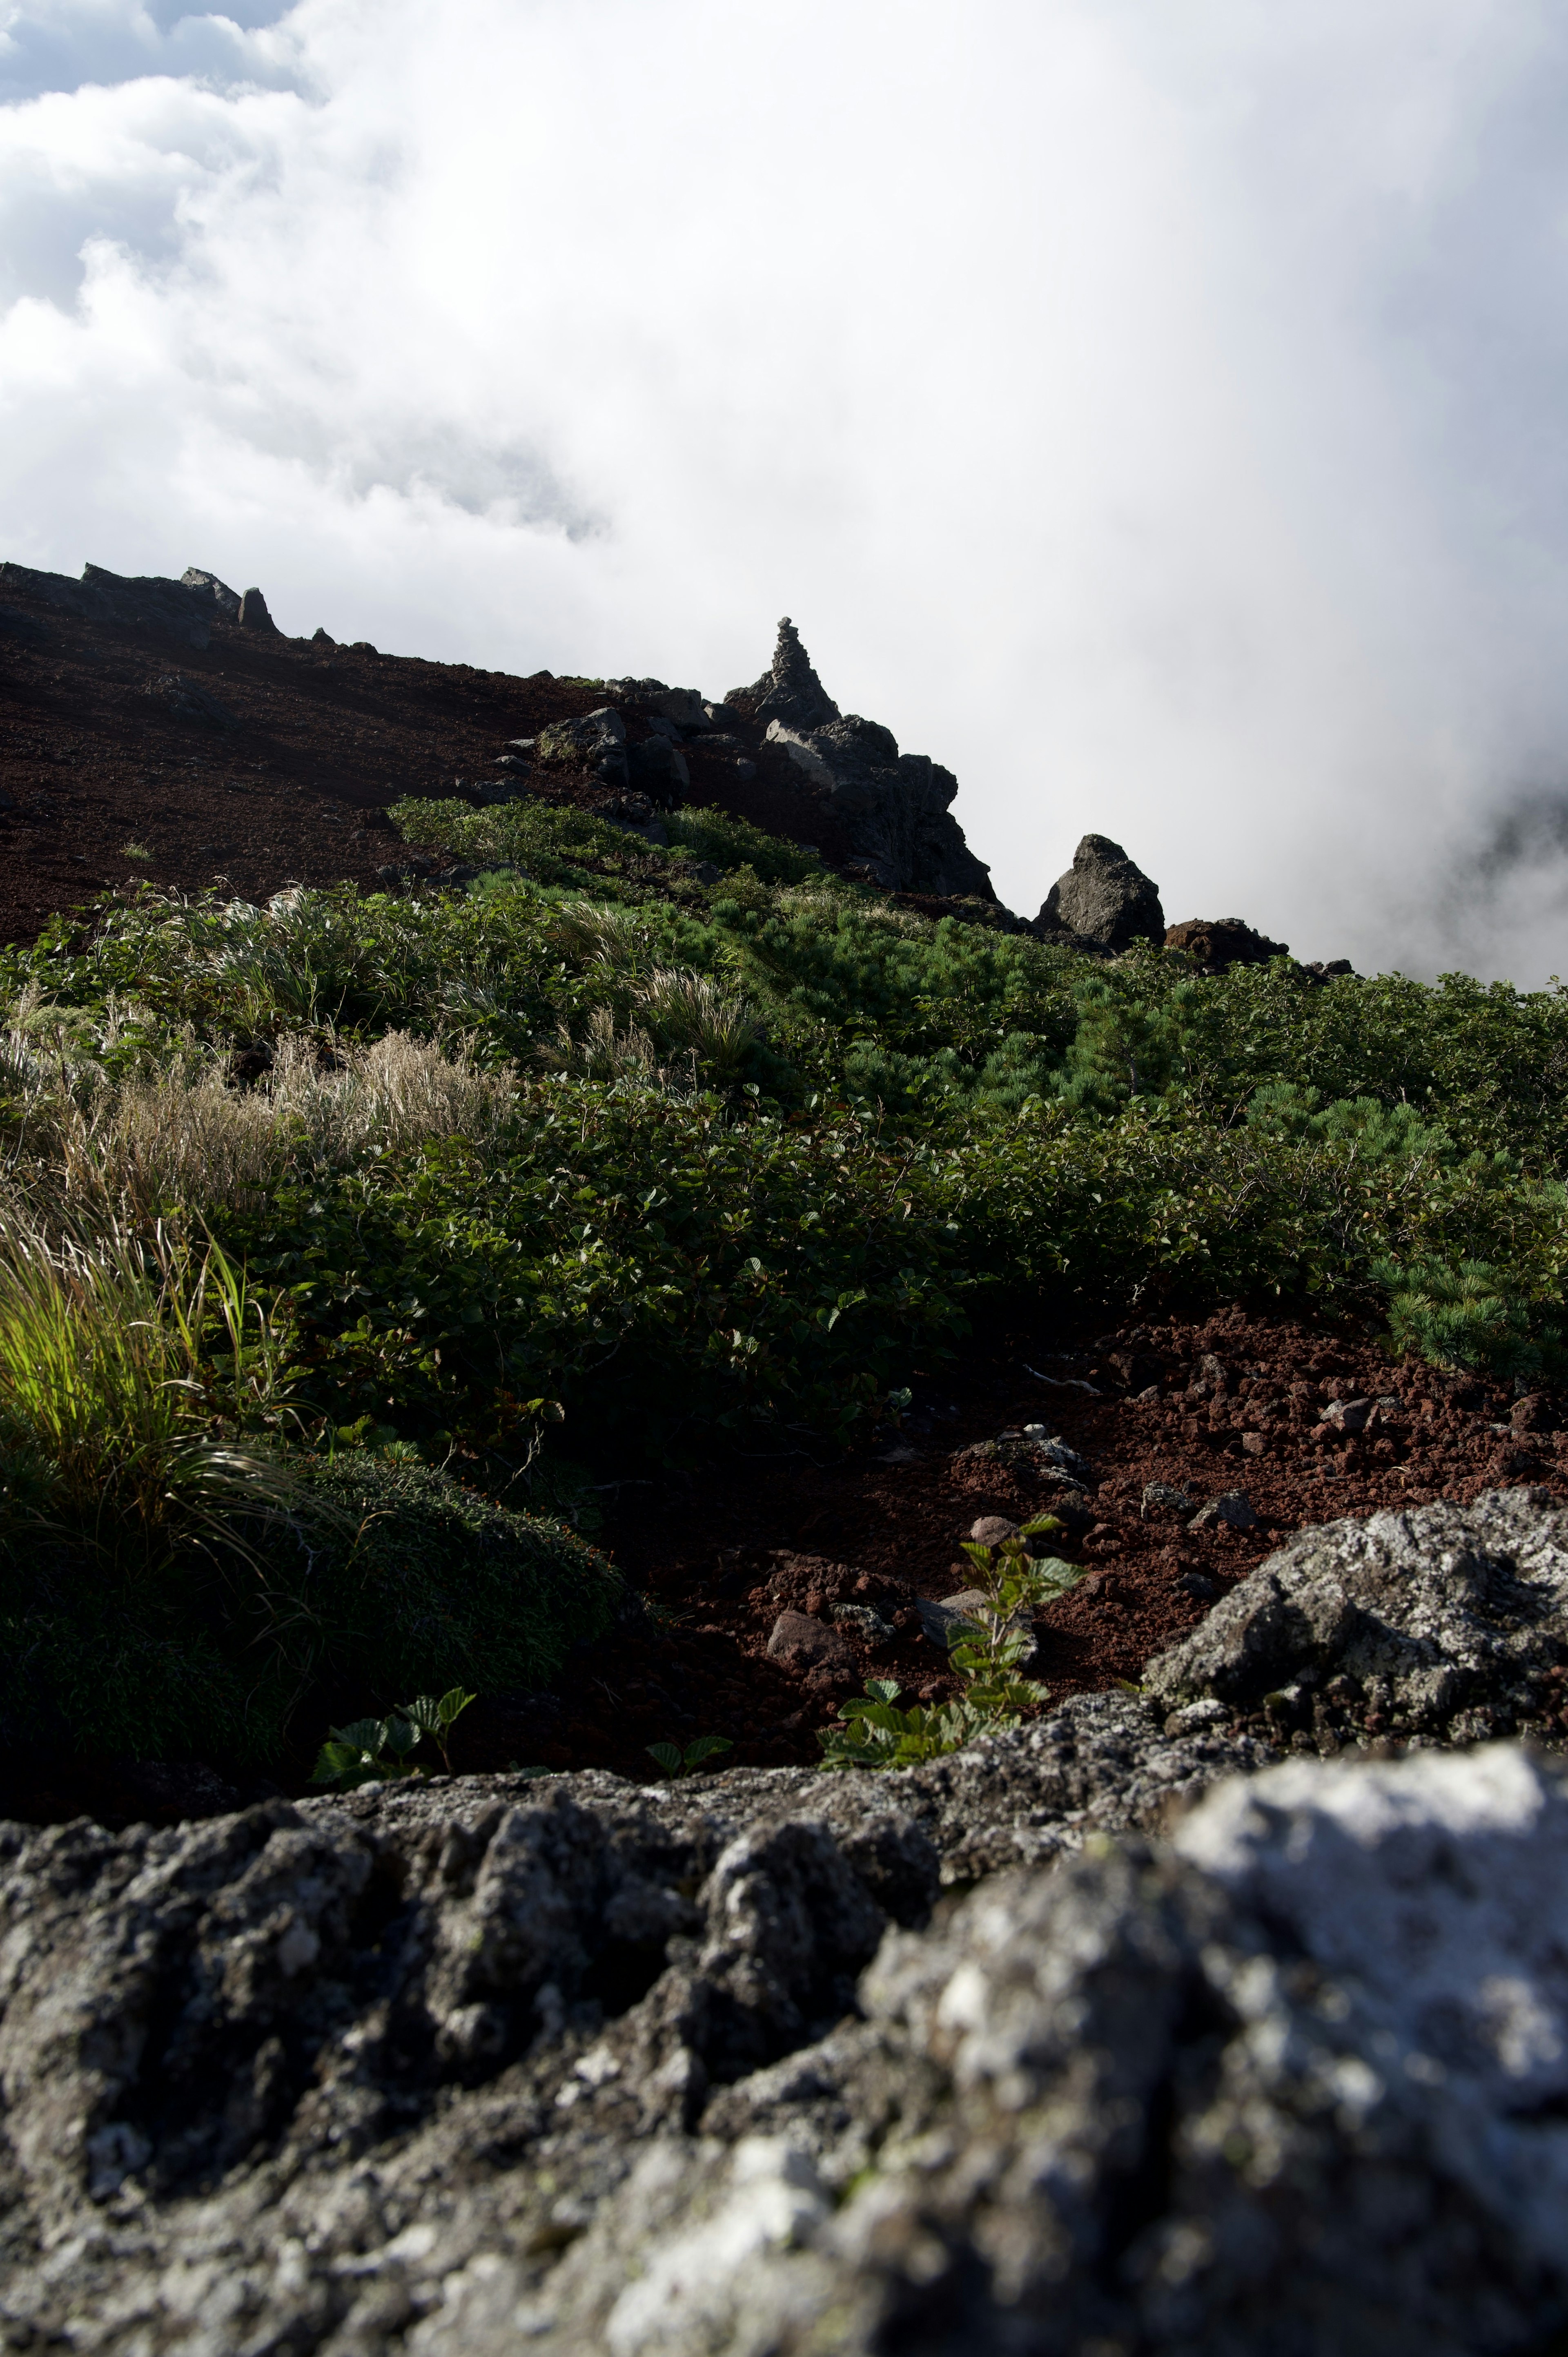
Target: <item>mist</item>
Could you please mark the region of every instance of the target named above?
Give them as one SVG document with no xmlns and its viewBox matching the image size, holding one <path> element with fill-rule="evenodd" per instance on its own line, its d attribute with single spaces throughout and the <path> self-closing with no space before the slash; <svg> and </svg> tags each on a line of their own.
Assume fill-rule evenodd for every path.
<svg viewBox="0 0 1568 2357">
<path fill-rule="evenodd" d="M 1169 919 L 1239 914 L 1303 954 L 1429 975 L 1451 965 L 1532 986 L 1568 968 L 1568 468 L 1565 464 L 1568 26 L 1526 0 L 1274 1 L 1018 0 L 755 0 L 743 10 L 705 0 L 320 0 L 206 16 L 109 0 L 0 11 L 0 554 L 40 566 L 177 573 L 192 563 L 263 589 L 281 626 L 510 670 L 651 674 L 717 694 L 759 673 L 780 613 L 792 615 L 832 694 L 958 771 L 960 818 L 1008 905 L 1032 914 L 1087 828 L 1115 836 L 1159 882 Z"/>
</svg>

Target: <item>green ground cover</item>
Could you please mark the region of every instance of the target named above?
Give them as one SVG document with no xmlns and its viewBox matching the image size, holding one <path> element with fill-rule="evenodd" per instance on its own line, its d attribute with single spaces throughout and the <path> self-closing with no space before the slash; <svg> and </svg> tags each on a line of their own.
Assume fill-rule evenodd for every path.
<svg viewBox="0 0 1568 2357">
<path fill-rule="evenodd" d="M 1316 983 L 1288 960 L 1206 979 L 1164 950 L 1099 962 L 976 920 L 930 920 L 831 876 L 812 856 L 714 813 L 680 813 L 665 850 L 580 814 L 524 804 L 403 806 L 404 830 L 483 867 L 467 888 L 411 896 L 292 892 L 264 909 L 141 892 L 0 956 L 0 1516 L 9 1648 L 74 1722 L 112 1660 L 121 1689 L 156 1687 L 146 1646 L 230 1664 L 207 1683 L 263 1751 L 277 1741 L 306 1661 L 367 1645 L 349 1594 L 390 1531 L 413 1570 L 386 1609 L 386 1696 L 474 1679 L 503 1625 L 521 1631 L 508 1675 L 529 1680 L 611 1607 L 602 1566 L 549 1516 L 510 1524 L 497 1590 L 451 1612 L 421 1534 L 576 1446 L 668 1458 L 760 1426 L 805 1427 L 851 1445 L 989 1296 L 1073 1316 L 1258 1298 L 1377 1318 L 1395 1347 L 1534 1378 L 1563 1369 L 1568 1009 L 1563 993 L 1387 975 Z M 95 1416 L 117 1458 L 162 1448 L 186 1484 L 113 1485 L 83 1519 L 80 1426 Z M 401 1484 L 368 1520 L 325 1498 L 345 1462 L 390 1468 Z M 309 1641 L 286 1656 L 252 1611 L 261 1559 Z M 97 1359 L 48 1307 L 48 1285 L 96 1303 Z M 134 1383 L 110 1340 L 115 1320 L 164 1337 Z M 48 1626 L 86 1630 L 77 1670 L 54 1659 Z M 277 1567 L 311 1531 L 308 1596 Z M 161 1383 L 182 1385 L 183 1416 L 166 1430 Z M 329 1569 L 354 1523 L 353 1577 Z M 235 1322 L 218 1267 L 244 1291 Z"/>
</svg>

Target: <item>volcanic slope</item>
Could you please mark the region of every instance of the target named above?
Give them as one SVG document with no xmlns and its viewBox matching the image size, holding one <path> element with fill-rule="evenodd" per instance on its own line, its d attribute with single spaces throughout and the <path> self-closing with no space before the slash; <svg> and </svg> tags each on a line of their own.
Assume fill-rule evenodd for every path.
<svg viewBox="0 0 1568 2357">
<path fill-rule="evenodd" d="M 145 882 L 188 893 L 216 886 L 256 902 L 292 884 L 352 883 L 377 889 L 404 855 L 384 811 L 403 797 L 488 799 L 507 779 L 499 764 L 511 742 L 611 704 L 622 711 L 628 748 L 671 732 L 645 692 L 660 683 L 514 674 L 384 654 L 367 642 L 345 645 L 242 624 L 230 606 L 172 582 L 131 583 L 91 566 L 84 583 L 0 564 L 0 940 L 29 942 L 54 913 Z M 695 808 L 714 807 L 819 851 L 829 866 L 852 868 L 857 848 L 828 791 L 767 736 L 768 717 L 730 704 L 710 723 L 693 694 L 696 726 L 680 731 L 688 780 L 679 798 Z M 548 799 L 618 817 L 627 799 L 585 764 L 551 769 Z"/>
</svg>

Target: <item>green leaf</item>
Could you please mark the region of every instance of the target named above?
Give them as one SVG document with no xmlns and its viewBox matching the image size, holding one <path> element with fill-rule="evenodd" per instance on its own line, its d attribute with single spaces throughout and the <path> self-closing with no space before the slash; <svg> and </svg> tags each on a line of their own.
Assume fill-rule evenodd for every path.
<svg viewBox="0 0 1568 2357">
<path fill-rule="evenodd" d="M 684 1762 L 680 1749 L 672 1744 L 662 1740 L 645 1747 L 648 1754 L 666 1776 L 678 1777 L 682 1771 Z"/>
<path fill-rule="evenodd" d="M 687 1769 L 695 1768 L 710 1758 L 734 1749 L 732 1739 L 721 1736 L 708 1735 L 695 1738 L 686 1749 L 684 1754 L 684 1764 Z"/>
<path fill-rule="evenodd" d="M 329 1732 L 338 1742 L 353 1747 L 357 1752 L 367 1754 L 372 1758 L 380 1756 L 386 1748 L 389 1738 L 388 1721 L 381 1719 L 363 1719 L 341 1727 L 333 1727 Z"/>
</svg>

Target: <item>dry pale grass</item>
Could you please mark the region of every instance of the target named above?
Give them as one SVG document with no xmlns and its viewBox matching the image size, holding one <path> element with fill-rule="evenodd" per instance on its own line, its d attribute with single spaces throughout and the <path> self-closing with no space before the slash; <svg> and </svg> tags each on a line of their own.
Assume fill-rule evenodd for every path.
<svg viewBox="0 0 1568 2357">
<path fill-rule="evenodd" d="M 132 1211 L 145 1218 L 177 1206 L 196 1213 L 254 1208 L 288 1164 L 342 1165 L 373 1150 L 395 1156 L 432 1139 L 459 1135 L 486 1149 L 505 1128 L 517 1097 L 514 1071 L 482 1071 L 468 1059 L 397 1031 L 364 1049 L 285 1035 L 270 1072 L 252 1089 L 236 1088 L 218 1063 L 194 1057 L 167 1073 L 114 1083 L 102 1075 L 61 1090 L 43 1057 L 21 1077 L 37 1091 L 29 1153 L 31 1192 Z"/>
</svg>

